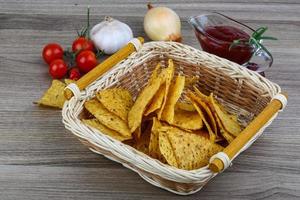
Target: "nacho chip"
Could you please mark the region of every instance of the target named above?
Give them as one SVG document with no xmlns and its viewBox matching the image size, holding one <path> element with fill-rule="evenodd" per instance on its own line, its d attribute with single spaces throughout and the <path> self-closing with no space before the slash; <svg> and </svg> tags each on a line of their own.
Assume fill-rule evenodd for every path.
<svg viewBox="0 0 300 200">
<path fill-rule="evenodd" d="M 190 87 L 194 85 L 199 79 L 199 78 L 195 76 L 190 76 L 192 77 L 186 77 L 185 80 L 185 87 Z"/>
<path fill-rule="evenodd" d="M 122 135 L 126 137 L 131 137 L 131 133 L 128 127 L 126 122 L 121 119 L 117 116 L 107 110 L 99 101 L 95 99 L 90 99 L 92 100 L 87 101 L 84 105 L 87 110 L 98 119 L 100 123 L 111 129 L 116 131 Z"/>
<path fill-rule="evenodd" d="M 54 79 L 50 87 L 44 94 L 40 100 L 38 100 L 37 104 L 43 106 L 48 106 L 58 108 L 62 108 L 66 99 L 65 100 L 64 93 L 64 89 L 66 85 L 62 82 L 58 80 Z"/>
<path fill-rule="evenodd" d="M 206 119 L 215 135 L 217 135 L 217 124 L 213 114 L 207 100 L 207 98 L 203 99 L 205 98 L 200 98 L 197 96 L 193 94 L 191 94 L 191 97 L 195 99 L 194 100 L 198 103 L 200 107 L 207 117 Z"/>
<path fill-rule="evenodd" d="M 168 134 L 167 133 L 163 131 L 159 131 L 159 149 L 164 158 L 169 165 L 174 167 L 178 168 L 178 164 L 174 151 L 170 142 L 168 138 Z"/>
<path fill-rule="evenodd" d="M 72 83 L 76 83 L 76 81 L 71 79 L 64 79 L 65 84 L 68 85 Z"/>
<path fill-rule="evenodd" d="M 160 63 L 158 63 L 152 73 L 149 79 L 148 83 L 150 83 L 150 82 L 154 80 L 152 79 L 156 79 L 160 73 L 161 69 L 161 67 Z"/>
<path fill-rule="evenodd" d="M 193 87 L 195 92 L 196 92 L 197 95 L 201 100 L 202 101 L 206 103 L 210 102 L 209 101 L 208 96 L 204 94 L 195 86 Z"/>
<path fill-rule="evenodd" d="M 209 97 L 210 102 L 220 121 L 226 131 L 234 136 L 238 136 L 242 130 L 242 129 L 238 123 L 236 118 L 226 112 L 224 108 L 214 99 L 213 95 L 212 93 Z"/>
<path fill-rule="evenodd" d="M 111 129 L 110 129 L 102 124 L 96 119 L 84 119 L 83 122 L 84 123 L 96 129 L 97 129 L 104 134 L 105 134 L 117 140 L 122 141 L 128 140 L 132 138 L 129 136 L 127 137 L 123 136 L 117 132 Z"/>
<path fill-rule="evenodd" d="M 229 133 L 223 128 L 221 128 L 220 131 L 221 134 L 228 143 L 231 143 L 235 138 L 235 136 L 233 136 Z"/>
<path fill-rule="evenodd" d="M 195 96 L 193 93 L 189 92 L 187 95 L 190 100 L 195 108 L 202 119 L 204 123 L 204 124 L 208 131 L 210 136 L 210 140 L 214 142 L 216 140 L 216 136 L 217 136 L 216 132 L 213 131 L 210 124 L 207 120 L 208 117 L 206 113 L 203 112 L 203 108 L 198 104 L 198 101 L 196 101 Z"/>
<path fill-rule="evenodd" d="M 198 169 L 207 165 L 211 156 L 212 156 L 224 148 L 219 145 L 214 143 L 202 136 L 184 131 L 180 129 L 173 127 L 163 127 L 159 129 L 161 135 L 166 134 L 168 138 L 176 158 L 178 166 L 178 168 L 188 170 Z"/>
<path fill-rule="evenodd" d="M 195 108 L 192 104 L 188 103 L 182 102 L 177 102 L 175 106 L 175 110 L 179 109 L 181 110 L 188 111 L 192 112 L 197 110 Z"/>
<path fill-rule="evenodd" d="M 144 115 L 147 116 L 151 113 L 159 109 L 160 108 L 161 108 L 163 102 L 165 90 L 165 84 L 162 84 L 157 92 L 154 96 L 152 100 L 151 99 L 151 103 L 145 112 Z"/>
<path fill-rule="evenodd" d="M 121 118 L 122 120 L 127 121 L 128 115 L 128 113 L 131 108 L 133 104 L 133 101 L 131 93 L 128 90 L 120 88 L 114 88 L 110 89 L 106 89 L 99 92 L 96 96 L 97 98 L 107 110 L 111 112 Z"/>
<path fill-rule="evenodd" d="M 150 156 L 159 160 L 165 163 L 166 161 L 160 151 L 159 146 L 159 134 L 158 129 L 162 126 L 160 122 L 155 118 L 153 118 L 153 124 L 151 129 L 151 133 L 149 147 L 149 154 Z"/>
<path fill-rule="evenodd" d="M 195 130 L 200 129 L 204 126 L 203 125 L 202 119 L 196 110 L 192 112 L 179 109 L 177 110 L 175 110 L 174 121 L 173 119 L 172 125 L 173 125 L 186 130 Z"/>
<path fill-rule="evenodd" d="M 166 121 L 169 123 L 173 123 L 175 110 L 175 105 L 178 100 L 179 99 L 184 88 L 185 77 L 183 76 L 177 76 L 174 82 L 170 85 L 170 89 L 166 100 L 166 103 L 161 116 L 161 119 Z"/>
<path fill-rule="evenodd" d="M 140 93 L 131 109 L 128 114 L 128 123 L 131 132 L 134 132 L 138 126 L 140 126 L 142 119 L 143 114 L 147 106 L 150 102 L 153 97 L 157 92 L 159 89 L 161 85 L 161 79 L 162 78 L 159 77 L 155 78 L 147 85 L 145 87 Z"/>
<path fill-rule="evenodd" d="M 157 113 L 159 121 L 160 120 L 165 106 L 166 104 L 167 98 L 169 91 L 170 87 L 174 74 L 174 72 L 175 70 L 173 61 L 170 58 L 168 61 L 168 67 L 162 70 L 161 75 L 163 80 L 165 80 L 165 89 L 163 102 L 161 108 L 160 108 Z"/>
</svg>

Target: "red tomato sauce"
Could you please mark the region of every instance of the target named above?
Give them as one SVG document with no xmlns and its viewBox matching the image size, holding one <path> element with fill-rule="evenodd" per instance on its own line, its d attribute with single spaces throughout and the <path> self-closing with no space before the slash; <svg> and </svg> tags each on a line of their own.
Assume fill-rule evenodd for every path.
<svg viewBox="0 0 300 200">
<path fill-rule="evenodd" d="M 210 53 L 214 54 L 240 64 L 243 64 L 250 60 L 253 53 L 253 49 L 250 45 L 246 44 L 241 44 L 234 46 L 231 49 L 230 47 L 233 41 L 236 40 L 241 39 L 245 41 L 248 41 L 250 37 L 246 32 L 235 27 L 231 26 L 219 25 L 221 26 L 207 26 L 204 31 L 206 33 L 199 32 L 197 29 L 196 35 L 200 43 L 203 50 Z"/>
</svg>

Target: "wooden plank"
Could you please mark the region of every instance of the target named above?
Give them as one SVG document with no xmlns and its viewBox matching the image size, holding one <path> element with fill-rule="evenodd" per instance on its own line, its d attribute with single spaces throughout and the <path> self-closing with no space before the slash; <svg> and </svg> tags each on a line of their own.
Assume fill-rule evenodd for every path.
<svg viewBox="0 0 300 200">
<path fill-rule="evenodd" d="M 112 161 L 91 152 L 78 141 L 73 135 L 66 131 L 61 122 L 61 113 L 57 110 L 37 107 L 31 103 L 39 98 L 51 82 L 47 67 L 40 57 L 42 46 L 49 42 L 58 42 L 68 48 L 76 35 L 76 30 L 84 25 L 86 8 L 88 4 L 92 7 L 91 24 L 99 22 L 105 15 L 111 15 L 129 24 L 136 36 L 145 36 L 142 25 L 147 1 L 128 0 L 122 1 L 105 1 L 93 0 L 86 3 L 78 0 L 54 1 L 12 0 L 0 0 L 0 140 L 0 200 L 21 199 L 25 200 L 46 199 L 169 199 L 180 199 L 180 197 L 150 185 L 133 172 Z M 300 124 L 300 66 L 300 2 L 296 0 L 229 0 L 207 0 L 183 2 L 178 0 L 170 1 L 164 0 L 154 4 L 168 6 L 175 9 L 183 20 L 182 30 L 184 43 L 200 48 L 192 30 L 186 21 L 189 16 L 210 11 L 220 11 L 254 27 L 265 25 L 269 27 L 270 33 L 280 40 L 267 44 L 275 59 L 274 66 L 266 73 L 269 79 L 281 85 L 283 89 L 289 93 L 289 103 L 287 107 L 252 147 L 235 160 L 233 166 L 214 179 L 200 192 L 184 199 L 300 199 L 300 193 L 300 136 L 299 132 Z"/>
</svg>

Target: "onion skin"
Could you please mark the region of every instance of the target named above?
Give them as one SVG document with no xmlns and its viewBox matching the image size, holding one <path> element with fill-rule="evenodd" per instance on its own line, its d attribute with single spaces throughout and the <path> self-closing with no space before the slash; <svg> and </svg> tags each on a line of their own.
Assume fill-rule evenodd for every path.
<svg viewBox="0 0 300 200">
<path fill-rule="evenodd" d="M 151 4 L 149 5 L 148 3 L 148 8 L 150 8 L 146 14 L 144 18 L 144 29 L 147 35 L 151 40 L 158 41 L 175 41 L 180 42 L 181 40 L 181 24 L 179 16 L 172 10 L 170 8 L 164 7 L 157 7 L 153 8 Z"/>
</svg>

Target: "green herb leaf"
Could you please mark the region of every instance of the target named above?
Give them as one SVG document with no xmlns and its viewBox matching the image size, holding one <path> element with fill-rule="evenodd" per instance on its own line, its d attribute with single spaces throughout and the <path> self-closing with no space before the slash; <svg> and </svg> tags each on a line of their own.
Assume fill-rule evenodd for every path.
<svg viewBox="0 0 300 200">
<path fill-rule="evenodd" d="M 242 40 L 243 39 L 234 40 L 231 44 L 229 48 L 230 51 L 234 46 L 240 45 L 243 41 L 243 45 L 244 44 L 254 45 L 256 48 L 262 48 L 267 52 L 269 53 L 266 49 L 260 42 L 262 40 L 277 40 L 277 38 L 269 36 L 263 36 L 263 34 L 269 29 L 266 27 L 261 27 L 256 30 L 255 30 L 251 36 L 248 41 Z"/>
<path fill-rule="evenodd" d="M 279 40 L 277 38 L 268 36 L 263 36 L 261 37 L 260 38 L 260 39 L 271 40 Z"/>
</svg>

